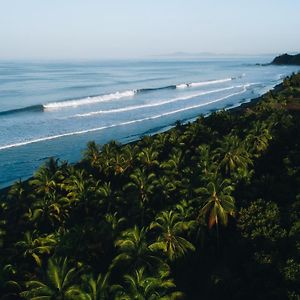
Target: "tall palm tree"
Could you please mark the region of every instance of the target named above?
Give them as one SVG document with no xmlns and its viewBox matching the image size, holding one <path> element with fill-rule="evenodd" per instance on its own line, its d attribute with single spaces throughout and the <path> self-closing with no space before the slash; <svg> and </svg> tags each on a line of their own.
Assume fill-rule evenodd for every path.
<svg viewBox="0 0 300 300">
<path fill-rule="evenodd" d="M 230 135 L 225 136 L 221 142 L 221 146 L 215 150 L 216 155 L 219 159 L 219 169 L 226 175 L 231 176 L 233 172 L 238 172 L 240 168 L 241 170 L 245 169 L 253 163 L 249 155 L 249 152 L 245 149 L 244 145 L 236 135 L 228 134 Z"/>
<path fill-rule="evenodd" d="M 177 150 L 176 148 L 176 150 L 172 152 L 168 160 L 162 163 L 161 166 L 166 172 L 167 174 L 172 175 L 178 175 L 181 167 L 183 158 L 183 154 L 181 150 L 179 149 Z"/>
<path fill-rule="evenodd" d="M 59 200 L 55 190 L 49 192 L 42 197 L 35 200 L 31 208 L 29 208 L 27 212 L 23 215 L 25 219 L 33 223 L 45 226 L 55 227 L 59 225 L 62 225 L 68 214 L 67 210 L 59 203 Z"/>
<path fill-rule="evenodd" d="M 86 176 L 85 170 L 76 170 L 72 176 L 64 181 L 63 185 L 63 189 L 67 191 L 67 197 L 70 201 L 70 204 L 81 207 L 83 207 L 85 213 L 88 214 L 91 207 L 93 207 L 96 197 L 96 193 L 98 189 L 99 182 L 95 182 L 92 176 Z"/>
<path fill-rule="evenodd" d="M 127 146 L 122 147 L 122 153 L 124 160 L 124 172 L 128 170 L 132 170 L 133 166 L 134 166 L 134 162 L 136 158 L 138 150 L 139 150 L 137 146 L 125 145 Z"/>
<path fill-rule="evenodd" d="M 3 247 L 5 239 L 5 237 L 7 233 L 7 227 L 6 229 L 7 223 L 7 208 L 8 208 L 6 203 L 5 202 L 1 202 L 3 203 L 0 203 L 0 250 Z"/>
<path fill-rule="evenodd" d="M 195 247 L 187 240 L 181 236 L 183 232 L 188 230 L 195 226 L 195 222 L 193 221 L 188 222 L 181 219 L 179 214 L 171 210 L 172 211 L 164 211 L 158 215 L 154 222 L 151 222 L 150 229 L 158 229 L 160 232 L 160 234 L 156 241 L 148 247 L 153 251 L 158 250 L 162 250 L 167 256 L 171 261 L 186 254 L 187 251 L 190 250 L 194 251 Z"/>
<path fill-rule="evenodd" d="M 235 212 L 235 202 L 233 197 L 231 194 L 233 190 L 233 187 L 228 179 L 223 180 L 218 178 L 209 182 L 206 187 L 199 188 L 196 192 L 200 194 L 201 203 L 202 205 L 200 209 L 199 217 L 207 217 L 208 221 L 208 227 L 211 228 L 216 224 L 218 228 L 219 222 L 223 225 L 227 225 L 228 221 L 228 216 L 234 216 Z"/>
<path fill-rule="evenodd" d="M 148 246 L 147 240 L 146 233 L 147 232 L 145 228 L 140 229 L 136 226 L 133 228 L 125 231 L 121 233 L 120 237 L 116 240 L 115 245 L 118 249 L 119 253 L 113 260 L 112 267 L 114 267 L 120 263 L 124 263 L 131 268 L 142 266 L 147 266 L 147 268 L 152 269 L 156 266 L 163 263 L 158 257 L 157 258 Z"/>
<path fill-rule="evenodd" d="M 156 300 L 179 299 L 183 294 L 180 292 L 174 291 L 175 285 L 172 279 L 168 278 L 168 272 L 162 274 L 158 277 L 151 277 L 146 275 L 144 268 L 140 268 L 134 271 L 133 275 L 128 275 L 130 274 L 124 276 L 125 286 L 119 286 L 119 289 L 116 294 L 115 299 L 118 300 Z"/>
<path fill-rule="evenodd" d="M 108 272 L 104 275 L 100 273 L 99 273 L 97 277 L 96 278 L 91 274 L 84 274 L 82 277 L 82 289 L 84 292 L 84 299 L 89 300 L 106 300 L 111 299 L 110 296 L 111 292 L 111 288 L 109 284 L 109 278 L 110 274 Z"/>
<path fill-rule="evenodd" d="M 61 170 L 58 162 L 59 160 L 58 159 L 50 158 L 35 174 L 33 179 L 29 181 L 29 184 L 34 187 L 36 193 L 40 195 L 46 195 L 47 193 L 55 191 L 55 190 L 62 181 L 64 178 L 63 174 Z"/>
<path fill-rule="evenodd" d="M 101 171 L 100 149 L 100 148 L 96 143 L 95 141 L 90 141 L 92 142 L 88 142 L 87 147 L 83 155 L 83 160 L 87 161 L 91 167 L 92 169 L 96 169 L 100 171 Z"/>
<path fill-rule="evenodd" d="M 195 160 L 195 161 L 200 170 L 201 174 L 205 176 L 210 176 L 210 175 L 215 173 L 216 171 L 217 166 L 214 160 L 214 156 L 211 151 L 209 146 L 205 144 L 201 144 L 203 145 L 198 146 L 196 150 L 196 152 L 197 156 L 192 159 Z"/>
<path fill-rule="evenodd" d="M 142 150 L 138 155 L 139 160 L 144 167 L 149 170 L 149 169 L 153 169 L 155 167 L 159 165 L 159 163 L 157 159 L 158 157 L 158 152 L 152 149 L 154 148 L 151 147 L 147 147 L 143 149 Z"/>
<path fill-rule="evenodd" d="M 70 267 L 67 258 L 60 258 L 56 259 L 48 259 L 48 267 L 42 279 L 37 279 L 28 281 L 25 283 L 26 287 L 26 291 L 21 292 L 20 295 L 26 299 L 36 299 L 51 300 L 55 299 L 60 300 L 66 300 L 85 299 L 84 294 L 79 288 L 77 284 L 78 282 L 79 276 L 82 270 L 82 268 Z"/>
<path fill-rule="evenodd" d="M 38 266 L 41 267 L 42 265 L 42 256 L 46 254 L 50 254 L 53 250 L 57 242 L 56 238 L 55 238 L 54 234 L 48 235 L 39 236 L 37 232 L 35 231 L 32 232 L 28 231 L 24 233 L 24 239 L 16 243 L 16 247 L 21 249 L 22 253 L 25 258 L 29 257 L 33 259 Z"/>
<path fill-rule="evenodd" d="M 154 182 L 155 188 L 154 197 L 160 200 L 160 202 L 164 205 L 165 205 L 165 201 L 169 201 L 171 198 L 172 193 L 176 190 L 176 186 L 179 185 L 179 181 L 171 178 L 168 176 L 162 176 L 155 180 Z"/>
<path fill-rule="evenodd" d="M 270 131 L 267 124 L 262 122 L 256 121 L 253 126 L 246 138 L 246 144 L 248 149 L 257 156 L 268 148 L 269 144 L 269 143 L 272 138 Z"/>
<path fill-rule="evenodd" d="M 34 188 L 35 192 L 39 195 L 46 195 L 51 192 L 54 192 L 56 188 L 57 184 L 57 183 L 53 174 L 49 174 L 48 170 L 44 168 L 42 168 L 34 175 L 34 179 L 33 179 L 28 183 Z"/>
<path fill-rule="evenodd" d="M 116 204 L 115 201 L 117 197 L 115 196 L 113 191 L 111 187 L 111 182 L 104 182 L 104 183 L 100 185 L 97 191 L 97 195 L 98 194 L 100 199 L 99 202 L 100 206 L 102 206 L 106 207 L 107 214 L 108 212 L 109 214 L 112 210 L 112 207 Z"/>
<path fill-rule="evenodd" d="M 140 169 L 136 169 L 130 176 L 131 182 L 128 183 L 124 188 L 125 191 L 130 190 L 132 190 L 136 196 L 138 201 L 138 206 L 141 211 L 141 223 L 143 226 L 144 220 L 144 216 L 147 204 L 149 203 L 150 199 L 150 198 L 153 194 L 154 190 L 154 182 L 156 177 L 154 173 L 151 173 L 148 175 L 143 171 Z"/>
</svg>

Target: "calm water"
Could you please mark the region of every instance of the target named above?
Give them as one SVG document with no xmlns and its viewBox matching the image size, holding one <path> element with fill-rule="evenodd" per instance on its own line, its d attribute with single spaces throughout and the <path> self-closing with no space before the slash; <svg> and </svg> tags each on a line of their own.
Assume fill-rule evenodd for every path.
<svg viewBox="0 0 300 300">
<path fill-rule="evenodd" d="M 299 67 L 274 66 L 260 66 L 255 64 L 269 62 L 271 57 L 251 58 L 177 61 L 173 60 L 153 61 L 52 62 L 0 62 L 0 187 L 6 186 L 19 178 L 25 179 L 31 176 L 36 168 L 49 157 L 57 157 L 74 162 L 80 158 L 82 151 L 89 140 L 95 140 L 101 144 L 113 139 L 123 142 L 134 140 L 146 133 L 153 133 L 168 127 L 178 120 L 189 120 L 200 114 L 206 114 L 214 110 L 236 106 L 263 93 L 281 81 L 283 77 L 299 70 Z"/>
</svg>

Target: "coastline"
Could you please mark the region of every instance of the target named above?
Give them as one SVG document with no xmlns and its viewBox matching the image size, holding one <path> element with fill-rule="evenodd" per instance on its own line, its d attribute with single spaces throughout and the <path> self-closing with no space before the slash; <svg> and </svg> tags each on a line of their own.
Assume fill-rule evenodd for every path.
<svg viewBox="0 0 300 300">
<path fill-rule="evenodd" d="M 280 92 L 283 88 L 283 83 L 285 79 L 286 78 L 283 78 L 281 83 L 279 83 L 262 95 L 258 97 L 250 99 L 250 101 L 245 102 L 241 103 L 237 106 L 227 108 L 225 107 L 222 109 L 213 111 L 206 115 L 204 116 L 207 117 L 212 113 L 218 111 L 224 110 L 229 111 L 233 113 L 238 113 L 248 108 L 250 108 L 257 104 L 267 93 L 272 92 L 276 92 L 274 93 Z M 6 187 L 1 188 L 0 191 L 0 201 L 2 196 L 7 194 L 13 184 L 11 184 Z M 147 134 L 153 136 L 154 136 L 160 133 L 164 133 L 169 131 L 170 130 L 175 127 L 175 124 L 172 125 L 169 125 L 164 128 L 168 128 L 167 129 L 160 132 L 157 132 L 157 131 L 152 134 Z M 200 115 L 198 116 L 193 118 L 189 120 L 185 120 L 182 124 L 182 126 L 186 126 L 187 124 L 195 122 L 195 121 Z M 140 141 L 140 138 L 139 138 L 132 141 L 122 144 L 122 146 L 129 144 L 133 145 L 139 141 Z M 33 179 L 33 175 L 27 179 L 21 181 L 27 186 L 29 183 L 29 181 Z M 75 166 L 80 164 L 80 160 L 76 162 L 71 164 Z M 17 182 L 18 180 L 14 181 Z"/>
</svg>

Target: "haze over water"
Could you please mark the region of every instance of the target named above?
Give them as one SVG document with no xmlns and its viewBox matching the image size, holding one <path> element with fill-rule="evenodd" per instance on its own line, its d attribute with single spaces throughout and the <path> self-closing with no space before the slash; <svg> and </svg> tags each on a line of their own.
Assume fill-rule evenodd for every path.
<svg viewBox="0 0 300 300">
<path fill-rule="evenodd" d="M 254 57 L 250 58 L 222 58 L 191 60 L 146 60 L 142 61 L 126 60 L 83 62 L 0 62 L 0 187 L 6 186 L 19 178 L 25 179 L 31 176 L 38 166 L 50 156 L 73 162 L 78 160 L 88 141 L 93 140 L 101 144 L 113 139 L 124 143 L 136 139 L 145 134 L 151 134 L 166 129 L 178 120 L 185 121 L 190 120 L 201 114 L 207 114 L 215 110 L 237 106 L 262 94 L 280 82 L 283 77 L 299 70 L 297 66 L 260 66 L 255 63 L 268 63 L 273 57 Z"/>
</svg>

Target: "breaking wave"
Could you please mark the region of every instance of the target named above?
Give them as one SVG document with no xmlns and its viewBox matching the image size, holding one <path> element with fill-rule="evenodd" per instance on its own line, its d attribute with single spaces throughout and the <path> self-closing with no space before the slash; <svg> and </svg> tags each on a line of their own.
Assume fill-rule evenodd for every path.
<svg viewBox="0 0 300 300">
<path fill-rule="evenodd" d="M 46 137 L 39 138 L 32 140 L 25 141 L 13 144 L 6 145 L 0 146 L 0 150 L 4 150 L 7 149 L 26 145 L 40 142 L 47 141 L 63 137 L 65 137 L 84 134 L 87 133 L 99 131 L 106 129 L 111 128 L 128 125 L 132 124 L 160 118 L 181 112 L 190 110 L 198 108 L 214 103 L 219 102 L 234 96 L 242 94 L 248 89 L 244 86 L 243 90 L 226 96 L 203 103 L 183 108 L 164 113 L 157 115 L 139 119 L 137 119 L 120 123 L 89 129 L 60 134 Z"/>
<path fill-rule="evenodd" d="M 131 97 L 135 95 L 136 91 L 134 90 L 129 90 L 131 91 L 119 92 L 105 95 L 90 97 L 83 98 L 81 99 L 64 101 L 58 102 L 54 102 L 46 104 L 43 105 L 44 110 L 53 109 L 57 109 L 69 107 L 74 107 L 91 104 L 108 101 L 115 100 L 126 97 Z"/>
<path fill-rule="evenodd" d="M 85 117 L 102 114 L 108 114 L 112 113 L 125 112 L 140 109 L 146 108 L 150 108 L 172 103 L 191 99 L 197 97 L 209 94 L 220 92 L 237 88 L 245 88 L 249 86 L 247 85 L 241 85 L 237 86 L 234 86 L 208 91 L 196 93 L 189 95 L 175 98 L 158 102 L 147 104 L 139 105 L 135 105 L 127 107 L 120 108 L 107 110 L 103 110 L 86 113 L 81 114 L 77 114 L 71 117 Z"/>
</svg>

